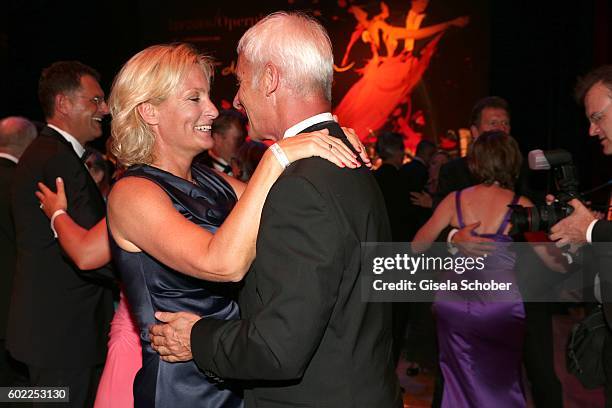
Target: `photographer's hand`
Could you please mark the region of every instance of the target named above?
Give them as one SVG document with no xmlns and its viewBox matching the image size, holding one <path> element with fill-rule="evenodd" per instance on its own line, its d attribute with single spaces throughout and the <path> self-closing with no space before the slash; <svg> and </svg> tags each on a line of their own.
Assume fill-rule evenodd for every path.
<svg viewBox="0 0 612 408">
<path fill-rule="evenodd" d="M 574 199 L 568 202 L 574 209 L 571 215 L 563 219 L 551 228 L 551 233 L 549 236 L 552 241 L 556 241 L 556 245 L 560 248 L 569 244 L 582 244 L 586 243 L 586 232 L 589 226 L 596 218 L 587 207 L 585 207 L 578 199 Z"/>
</svg>

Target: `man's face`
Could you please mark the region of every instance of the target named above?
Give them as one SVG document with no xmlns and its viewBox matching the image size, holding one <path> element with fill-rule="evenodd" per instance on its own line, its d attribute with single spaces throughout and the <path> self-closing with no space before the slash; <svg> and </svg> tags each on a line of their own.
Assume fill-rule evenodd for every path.
<svg viewBox="0 0 612 408">
<path fill-rule="evenodd" d="M 612 92 L 606 86 L 601 83 L 597 83 L 591 87 L 585 96 L 584 101 L 586 115 L 590 122 L 589 135 L 598 137 L 602 146 L 604 155 L 612 155 L 612 111 L 610 107 L 612 103 Z"/>
<path fill-rule="evenodd" d="M 271 130 L 274 119 L 271 114 L 269 104 L 266 97 L 263 84 L 261 82 L 255 86 L 254 81 L 254 71 L 251 63 L 240 54 L 236 68 L 236 74 L 239 88 L 234 98 L 233 105 L 236 109 L 245 111 L 249 121 L 249 135 L 253 140 L 275 139 L 275 136 Z"/>
<path fill-rule="evenodd" d="M 480 122 L 476 128 L 477 132 L 476 137 L 485 132 L 490 131 L 502 131 L 509 134 L 511 129 L 509 116 L 507 110 L 500 108 L 494 108 L 485 108 L 482 110 Z"/>
<path fill-rule="evenodd" d="M 104 93 L 96 79 L 89 75 L 83 75 L 80 80 L 80 88 L 73 92 L 67 95 L 70 102 L 68 106 L 67 117 L 67 131 L 83 144 L 102 135 L 102 128 L 101 124 L 103 117 L 110 113 L 106 103 Z"/>
<path fill-rule="evenodd" d="M 214 150 L 217 154 L 228 162 L 229 162 L 236 153 L 240 146 L 244 143 L 246 135 L 241 128 L 235 124 L 231 124 L 227 130 L 223 134 L 217 133 L 213 133 L 214 145 Z"/>
</svg>

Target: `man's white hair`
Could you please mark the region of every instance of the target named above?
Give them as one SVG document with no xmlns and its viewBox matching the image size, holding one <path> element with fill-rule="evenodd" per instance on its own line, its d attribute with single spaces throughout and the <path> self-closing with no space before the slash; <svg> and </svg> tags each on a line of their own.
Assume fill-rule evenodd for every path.
<svg viewBox="0 0 612 408">
<path fill-rule="evenodd" d="M 316 95 L 321 95 L 331 102 L 331 88 L 333 77 L 333 56 L 331 42 L 325 28 L 314 19 L 302 13 L 292 12 L 277 12 L 267 16 L 252 27 L 243 35 L 238 44 L 237 52 L 253 65 L 253 85 L 257 85 L 267 63 L 272 63 L 281 71 L 282 84 L 298 95 L 305 97 Z"/>
</svg>

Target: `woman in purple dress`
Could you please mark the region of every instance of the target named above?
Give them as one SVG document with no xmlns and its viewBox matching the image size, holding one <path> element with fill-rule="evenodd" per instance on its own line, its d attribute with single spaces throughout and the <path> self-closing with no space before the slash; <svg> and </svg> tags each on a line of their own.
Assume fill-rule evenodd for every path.
<svg viewBox="0 0 612 408">
<path fill-rule="evenodd" d="M 518 176 L 522 159 L 516 140 L 503 132 L 495 131 L 483 133 L 474 143 L 468 159 L 470 171 L 480 181 L 478 185 L 449 194 L 440 204 L 431 218 L 418 232 L 414 239 L 413 250 L 420 252 L 425 251 L 445 227 L 450 225 L 459 228 L 476 222 L 480 223 L 474 233 L 494 241 L 493 251 L 487 255 L 484 270 L 478 272 L 478 279 L 512 283 L 511 290 L 494 296 L 490 292 L 452 293 L 457 296 L 451 300 L 446 296 L 438 295 L 434 303 L 440 355 L 439 359 L 444 381 L 442 407 L 525 407 L 526 403 L 521 378 L 522 349 L 525 331 L 525 313 L 520 294 L 516 285 L 515 266 L 516 254 L 508 248 L 513 239 L 509 236 L 511 210 L 508 205 L 517 203 L 524 206 L 533 206 L 529 200 L 512 192 Z M 558 256 L 547 254 L 545 248 L 534 248 L 547 265 L 558 271 L 563 271 L 563 266 Z M 469 274 L 459 276 L 451 270 L 450 274 L 459 279 L 470 278 Z"/>
</svg>

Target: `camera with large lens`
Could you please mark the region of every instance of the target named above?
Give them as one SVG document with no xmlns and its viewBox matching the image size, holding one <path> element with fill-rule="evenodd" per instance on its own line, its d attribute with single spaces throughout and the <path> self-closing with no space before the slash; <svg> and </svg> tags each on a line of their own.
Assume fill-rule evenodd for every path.
<svg viewBox="0 0 612 408">
<path fill-rule="evenodd" d="M 542 231 L 547 232 L 555 224 L 572 213 L 574 209 L 567 202 L 579 197 L 577 170 L 573 163 L 571 154 L 564 150 L 558 149 L 549 151 L 535 150 L 531 151 L 528 157 L 530 170 L 553 170 L 556 185 L 558 192 L 556 196 L 558 200 L 551 205 L 544 205 L 532 207 L 526 207 L 519 205 L 512 205 L 511 222 L 513 226 L 513 233 L 520 232 L 533 232 Z"/>
</svg>

